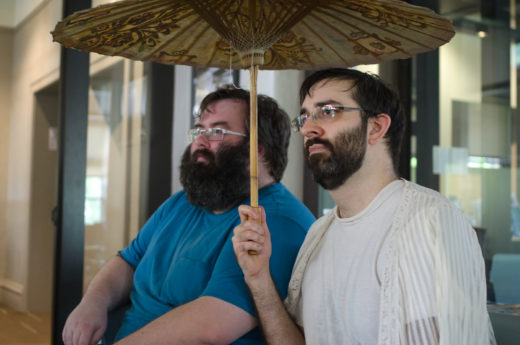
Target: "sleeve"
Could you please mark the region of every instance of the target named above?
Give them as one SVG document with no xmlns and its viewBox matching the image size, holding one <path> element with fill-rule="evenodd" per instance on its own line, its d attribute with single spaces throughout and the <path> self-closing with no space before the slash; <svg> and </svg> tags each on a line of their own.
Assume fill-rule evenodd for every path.
<svg viewBox="0 0 520 345">
<path fill-rule="evenodd" d="M 271 234 L 272 244 L 272 254 L 270 259 L 271 273 L 278 290 L 283 300 L 287 294 L 287 289 L 293 265 L 298 251 L 303 241 L 306 230 L 294 221 L 287 217 L 279 215 L 272 215 L 266 214 L 267 220 L 267 224 Z M 205 290 L 202 295 L 215 297 L 221 299 L 237 306 L 255 316 L 254 304 L 246 284 L 241 270 L 236 260 L 231 241 L 232 233 L 231 231 L 217 260 L 211 277 Z"/>
<path fill-rule="evenodd" d="M 450 205 L 438 208 L 434 220 L 439 228 L 438 254 L 436 258 L 436 276 L 437 284 L 440 285 L 437 303 L 440 307 L 439 316 L 439 334 L 441 343 L 452 344 L 489 344 L 493 336 L 489 332 L 489 317 L 487 311 L 487 294 L 484 262 L 481 249 L 475 232 L 461 211 Z"/>
<path fill-rule="evenodd" d="M 405 344 L 484 344 L 487 334 L 486 288 L 482 255 L 474 231 L 460 211 L 448 203 L 441 202 L 432 204 L 422 212 L 416 214 L 407 225 L 408 229 L 403 234 L 408 238 L 402 238 L 399 259 L 399 275 L 402 297 L 402 314 L 405 327 L 404 332 Z"/>
<path fill-rule="evenodd" d="M 178 193 L 168 199 L 155 211 L 128 246 L 120 251 L 119 254 L 123 259 L 135 269 L 146 251 L 155 231 L 163 218 L 168 213 L 175 203 L 175 201 L 178 197 Z"/>
</svg>

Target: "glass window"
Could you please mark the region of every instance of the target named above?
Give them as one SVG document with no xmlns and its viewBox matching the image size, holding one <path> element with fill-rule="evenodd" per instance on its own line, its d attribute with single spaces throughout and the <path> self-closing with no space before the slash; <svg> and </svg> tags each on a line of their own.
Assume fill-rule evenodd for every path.
<svg viewBox="0 0 520 345">
<path fill-rule="evenodd" d="M 88 115 L 85 220 L 84 290 L 101 267 L 135 236 L 145 220 L 143 203 L 146 199 L 144 184 L 147 176 L 146 164 L 149 141 L 149 116 L 146 111 L 147 71 L 143 63 L 119 58 L 100 58 L 96 56 L 91 59 Z"/>
<path fill-rule="evenodd" d="M 519 123 L 518 98 L 518 70 L 520 62 L 518 43 L 517 13 L 520 0 L 504 1 L 469 1 L 465 3 L 441 1 L 441 13 L 447 13 L 456 28 L 456 34 L 450 43 L 440 48 L 439 53 L 440 82 L 439 145 L 433 148 L 433 174 L 438 174 L 440 191 L 460 208 L 474 227 L 480 243 L 486 263 L 488 282 L 488 297 L 490 314 L 499 344 L 513 344 L 512 335 L 518 339 L 520 334 L 513 324 L 520 322 L 520 316 L 513 306 L 520 303 L 520 220 L 518 158 Z"/>
<path fill-rule="evenodd" d="M 193 82 L 194 86 L 193 91 L 193 114 L 198 114 L 200 109 L 199 108 L 201 101 L 205 96 L 219 87 L 226 84 L 233 84 L 238 86 L 238 71 L 232 71 L 228 69 L 210 68 L 193 68 Z"/>
</svg>

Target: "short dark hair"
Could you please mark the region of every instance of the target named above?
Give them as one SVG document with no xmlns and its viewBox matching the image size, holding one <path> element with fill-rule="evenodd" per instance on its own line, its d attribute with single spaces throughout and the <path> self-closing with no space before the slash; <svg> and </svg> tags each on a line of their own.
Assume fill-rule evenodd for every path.
<svg viewBox="0 0 520 345">
<path fill-rule="evenodd" d="M 319 82 L 325 80 L 346 80 L 353 81 L 352 93 L 352 97 L 362 109 L 363 121 L 367 122 L 369 117 L 374 117 L 382 113 L 388 114 L 391 119 L 391 124 L 385 136 L 387 142 L 387 146 L 393 162 L 393 167 L 396 174 L 398 174 L 399 163 L 401 147 L 405 128 L 405 120 L 402 106 L 398 96 L 379 76 L 363 72 L 354 69 L 332 68 L 314 72 L 305 79 L 300 88 L 300 104 L 302 104 L 305 98 L 309 94 L 312 87 Z"/>
<path fill-rule="evenodd" d="M 269 169 L 271 176 L 278 182 L 280 182 L 288 162 L 288 150 L 290 135 L 290 120 L 286 112 L 278 106 L 277 102 L 272 98 L 265 95 L 257 95 L 258 140 L 259 144 L 264 148 L 264 159 Z M 228 99 L 235 99 L 244 101 L 247 106 L 247 112 L 244 116 L 246 129 L 249 137 L 250 125 L 250 118 L 249 114 L 250 104 L 250 96 L 249 91 L 230 85 L 224 85 L 206 96 L 202 101 L 200 105 L 200 114 L 212 103 L 219 100 Z"/>
</svg>

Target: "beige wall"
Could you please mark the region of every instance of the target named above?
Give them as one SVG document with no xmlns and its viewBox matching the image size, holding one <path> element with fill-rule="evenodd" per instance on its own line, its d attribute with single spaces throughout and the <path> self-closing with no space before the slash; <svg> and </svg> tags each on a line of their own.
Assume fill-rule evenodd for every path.
<svg viewBox="0 0 520 345">
<path fill-rule="evenodd" d="M 0 33 L 0 69 L 0 159 L 0 187 L 0 302 L 3 294 L 3 288 L 1 287 L 6 269 L 6 262 L 5 251 L 2 244 L 5 243 L 6 225 L 6 211 L 7 189 L 7 169 L 6 169 L 8 158 L 8 138 L 11 109 L 11 85 L 12 77 L 11 73 L 13 42 L 13 30 L 0 28 Z"/>
<path fill-rule="evenodd" d="M 263 71 L 258 72 L 257 89 L 258 94 L 264 94 L 273 98 L 278 102 L 279 106 L 285 110 L 291 119 L 295 117 L 300 112 L 299 95 L 299 89 L 304 77 L 304 72 L 295 70 L 271 71 Z M 288 152 L 288 164 L 283 177 L 282 182 L 298 199 L 303 200 L 303 177 L 302 170 L 304 165 L 303 150 L 303 137 L 299 134 L 291 130 L 291 137 Z M 250 77 L 249 72 L 244 70 L 240 74 L 240 86 L 246 89 L 250 89 Z"/>
<path fill-rule="evenodd" d="M 0 243 L 4 270 L 0 274 L 0 282 L 4 282 L 0 301 L 20 310 L 26 310 L 28 289 L 35 288 L 28 286 L 29 263 L 31 256 L 29 252 L 30 225 L 29 218 L 30 213 L 31 169 L 33 131 L 35 107 L 34 93 L 58 79 L 60 46 L 52 41 L 50 32 L 61 17 L 61 0 L 50 0 L 43 5 L 27 20 L 15 28 L 12 53 L 12 61 L 9 65 L 12 72 L 10 85 L 11 97 L 11 110 L 9 114 L 8 139 L 8 152 L 6 160 L 7 174 L 7 188 L 1 179 L 0 184 L 7 189 L 7 202 L 4 211 L 6 215 L 6 226 L 4 235 Z M 0 66 L 5 66 L 3 58 Z"/>
</svg>

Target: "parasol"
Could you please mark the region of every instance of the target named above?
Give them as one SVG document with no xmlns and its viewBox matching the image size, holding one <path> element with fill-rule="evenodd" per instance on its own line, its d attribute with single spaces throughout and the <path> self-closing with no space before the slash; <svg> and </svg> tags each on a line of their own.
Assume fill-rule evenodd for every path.
<svg viewBox="0 0 520 345">
<path fill-rule="evenodd" d="M 250 140 L 251 206 L 258 207 L 257 147 L 257 118 L 256 89 L 258 69 L 317 69 L 329 67 L 345 67 L 411 57 L 416 54 L 432 50 L 449 41 L 454 34 L 454 29 L 449 21 L 426 8 L 415 6 L 396 0 L 124 0 L 77 12 L 58 23 L 52 33 L 54 39 L 66 47 L 107 55 L 116 55 L 138 60 L 174 65 L 178 64 L 198 67 L 249 68 L 251 81 L 251 101 Z"/>
</svg>

